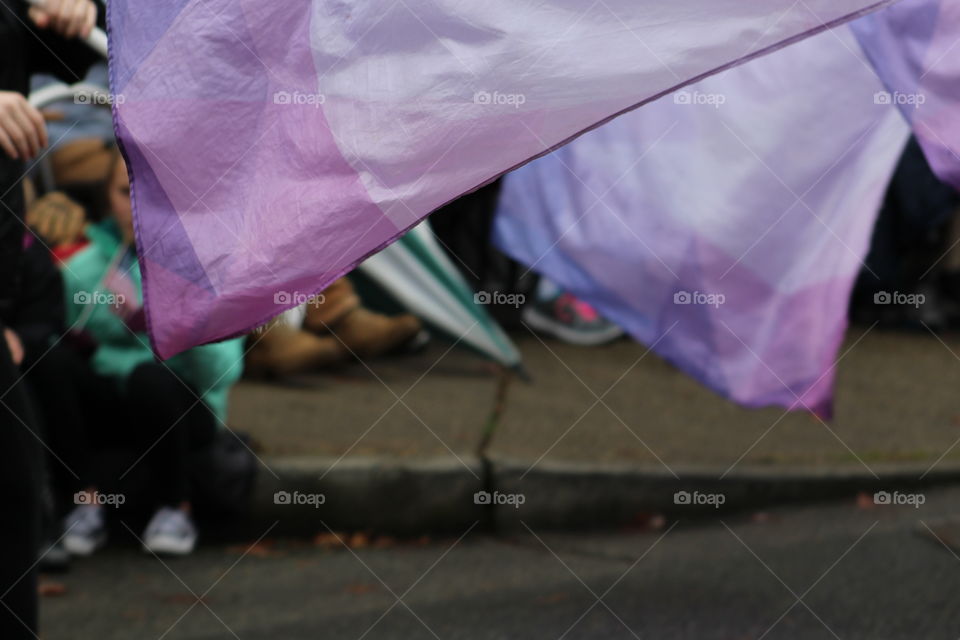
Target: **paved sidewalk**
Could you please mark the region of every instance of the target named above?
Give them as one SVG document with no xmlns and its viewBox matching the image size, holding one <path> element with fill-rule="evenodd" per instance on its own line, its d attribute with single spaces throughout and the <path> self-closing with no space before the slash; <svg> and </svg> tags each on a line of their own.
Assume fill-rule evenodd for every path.
<svg viewBox="0 0 960 640">
<path fill-rule="evenodd" d="M 960 336 L 898 333 L 856 328 L 850 331 L 839 366 L 837 416 L 829 424 L 804 414 L 772 409 L 746 411 L 720 398 L 634 342 L 623 341 L 602 348 L 582 349 L 525 334 L 515 335 L 533 382 L 510 381 L 500 415 L 495 416 L 499 378 L 494 368 L 470 352 L 438 342 L 417 357 L 353 364 L 338 372 L 286 381 L 283 385 L 244 381 L 232 398 L 232 426 L 253 434 L 263 447 L 264 468 L 257 500 L 258 513 L 266 518 L 291 514 L 272 506 L 273 491 L 290 487 L 323 492 L 330 500 L 321 511 L 344 526 L 414 529 L 424 526 L 455 529 L 479 516 L 473 493 L 483 490 L 525 494 L 523 507 L 496 508 L 490 518 L 504 526 L 518 526 L 519 519 L 563 527 L 628 522 L 650 511 L 672 510 L 676 490 L 726 493 L 725 509 L 786 500 L 812 498 L 886 487 L 960 479 Z M 483 435 L 494 424 L 490 445 L 480 452 Z"/>
</svg>

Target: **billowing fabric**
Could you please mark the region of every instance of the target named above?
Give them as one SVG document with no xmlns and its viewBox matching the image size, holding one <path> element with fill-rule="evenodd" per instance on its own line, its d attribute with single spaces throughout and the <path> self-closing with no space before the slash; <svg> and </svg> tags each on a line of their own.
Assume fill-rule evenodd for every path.
<svg viewBox="0 0 960 640">
<path fill-rule="evenodd" d="M 402 2 L 217 0 L 121 0 L 108 3 L 115 127 L 132 171 L 132 193 L 151 338 L 156 353 L 165 358 L 194 345 L 241 333 L 319 291 L 436 208 L 607 119 L 700 78 L 888 4 L 891 0 L 645 0 L 486 2 L 471 0 L 406 0 Z"/>
<path fill-rule="evenodd" d="M 886 86 L 886 91 L 879 94 L 876 99 L 897 105 L 911 125 L 933 170 L 945 181 L 960 189 L 960 39 L 960 0 L 904 0 L 894 6 L 852 23 L 854 32 Z"/>
<path fill-rule="evenodd" d="M 506 252 L 593 305 L 641 341 L 712 388 L 746 406 L 778 405 L 830 415 L 835 358 L 846 327 L 847 303 L 854 278 L 860 270 L 882 195 L 908 136 L 908 127 L 894 106 L 873 100 L 883 86 L 866 64 L 848 27 L 812 38 L 703 81 L 617 119 L 505 177 L 495 226 L 497 242 Z"/>
</svg>

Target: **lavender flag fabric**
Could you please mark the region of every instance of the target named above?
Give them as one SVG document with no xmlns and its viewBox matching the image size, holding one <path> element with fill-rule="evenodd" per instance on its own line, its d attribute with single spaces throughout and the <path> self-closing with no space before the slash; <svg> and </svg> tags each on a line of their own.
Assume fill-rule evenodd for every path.
<svg viewBox="0 0 960 640">
<path fill-rule="evenodd" d="M 309 297 L 444 203 L 611 117 L 724 68 L 761 55 L 887 4 L 891 0 L 765 0 L 647 0 L 480 2 L 473 0 L 406 0 L 394 3 L 318 0 L 303 2 L 248 0 L 118 0 L 108 4 L 115 127 L 132 172 L 132 194 L 150 333 L 156 353 L 165 358 L 194 345 L 241 333 Z M 783 78 L 784 96 L 792 90 L 790 78 Z"/>
<path fill-rule="evenodd" d="M 701 82 L 611 122 L 505 177 L 496 225 L 497 241 L 508 253 L 593 305 L 644 343 L 710 387 L 747 406 L 779 405 L 829 416 L 835 359 L 846 325 L 847 304 L 886 185 L 907 138 L 908 127 L 894 107 L 873 98 L 883 87 L 864 60 L 847 27 L 810 39 Z"/>
<path fill-rule="evenodd" d="M 887 89 L 877 94 L 877 100 L 897 105 L 912 127 L 934 171 L 944 180 L 960 189 L 960 0 L 905 0 L 896 5 L 853 23 L 852 28 Z"/>
</svg>

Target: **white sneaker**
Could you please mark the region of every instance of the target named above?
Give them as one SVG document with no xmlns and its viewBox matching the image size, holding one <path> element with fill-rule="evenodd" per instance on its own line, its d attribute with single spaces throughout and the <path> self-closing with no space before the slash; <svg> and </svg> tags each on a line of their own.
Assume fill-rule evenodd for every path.
<svg viewBox="0 0 960 640">
<path fill-rule="evenodd" d="M 197 538 L 197 530 L 189 515 L 182 510 L 168 507 L 163 507 L 156 512 L 146 527 L 143 538 L 143 548 L 146 552 L 159 554 L 186 555 L 192 552 L 195 546 Z"/>
<path fill-rule="evenodd" d="M 105 544 L 107 537 L 104 509 L 101 505 L 93 504 L 81 504 L 76 507 L 66 516 L 65 523 L 66 532 L 63 538 L 63 545 L 71 555 L 88 556 Z"/>
</svg>

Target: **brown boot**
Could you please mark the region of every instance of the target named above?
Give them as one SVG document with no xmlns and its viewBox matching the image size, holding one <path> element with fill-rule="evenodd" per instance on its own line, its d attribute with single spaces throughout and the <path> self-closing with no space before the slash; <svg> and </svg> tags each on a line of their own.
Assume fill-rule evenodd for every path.
<svg viewBox="0 0 960 640">
<path fill-rule="evenodd" d="M 349 353 L 339 340 L 331 336 L 320 336 L 288 326 L 278 321 L 274 321 L 264 329 L 262 333 L 251 335 L 250 340 L 255 341 L 246 356 L 246 367 L 249 374 L 255 377 L 273 377 L 313 371 L 341 363 L 347 359 Z"/>
<path fill-rule="evenodd" d="M 355 293 L 351 282 L 346 278 L 340 278 L 324 290 L 315 300 L 311 300 L 306 306 L 306 314 L 303 324 L 303 328 L 319 335 L 328 333 L 333 326 L 339 322 L 351 312 L 360 306 L 360 299 Z"/>
<path fill-rule="evenodd" d="M 421 331 L 421 323 L 416 317 L 408 314 L 391 317 L 375 313 L 362 308 L 356 308 L 334 326 L 331 327 L 336 336 L 358 357 L 365 358 L 383 355 L 394 351 L 410 342 Z"/>
</svg>

